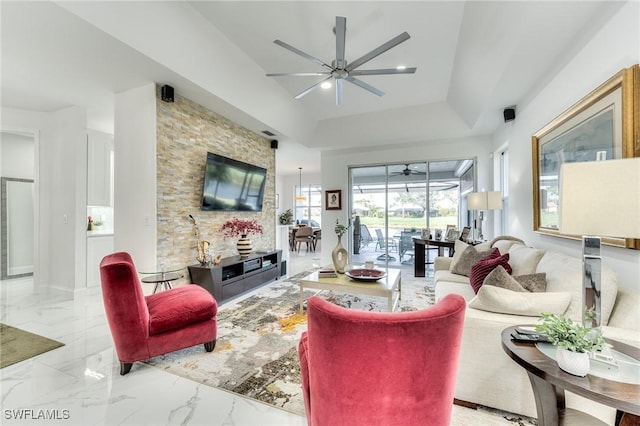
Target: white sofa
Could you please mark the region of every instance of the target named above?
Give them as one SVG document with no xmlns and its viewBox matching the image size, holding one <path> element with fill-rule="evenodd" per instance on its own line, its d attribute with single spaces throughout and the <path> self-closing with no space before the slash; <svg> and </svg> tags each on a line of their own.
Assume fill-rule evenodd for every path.
<svg viewBox="0 0 640 426">
<path fill-rule="evenodd" d="M 481 286 L 477 296 L 469 282 L 469 277 L 451 272 L 452 265 L 460 262 L 467 245 L 460 241 L 456 242 L 455 257 L 439 257 L 435 259 L 435 292 L 436 302 L 449 293 L 461 294 L 468 302 L 465 318 L 461 354 L 455 395 L 457 399 L 532 417 L 537 417 L 533 393 L 525 370 L 507 356 L 501 346 L 501 331 L 510 326 L 536 323 L 539 319 L 539 312 L 557 311 L 577 321 L 581 321 L 582 309 L 582 260 L 559 252 L 541 250 L 525 246 L 522 241 L 511 237 L 499 237 L 492 241 L 475 247 L 479 251 L 497 247 L 501 254 L 510 253 L 509 263 L 513 269 L 513 276 L 546 273 L 546 293 L 518 293 L 492 286 Z M 615 272 L 603 265 L 602 282 L 602 319 L 603 335 L 640 348 L 640 316 L 638 312 L 640 297 L 638 292 L 618 285 Z M 567 393 L 567 406 L 586 412 L 613 426 L 615 418 L 615 410 Z M 522 299 L 527 298 L 527 303 L 508 303 Z M 510 297 L 500 298 L 504 293 Z M 554 303 L 548 303 L 550 297 Z"/>
</svg>

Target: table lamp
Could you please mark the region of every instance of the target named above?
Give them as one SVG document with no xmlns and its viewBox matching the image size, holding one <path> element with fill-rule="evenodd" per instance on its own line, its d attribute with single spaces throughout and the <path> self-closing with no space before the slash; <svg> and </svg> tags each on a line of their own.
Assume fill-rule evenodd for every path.
<svg viewBox="0 0 640 426">
<path fill-rule="evenodd" d="M 477 226 L 477 236 L 479 240 L 483 240 L 482 228 L 483 214 L 484 210 L 502 210 L 502 195 L 500 191 L 490 191 L 488 192 L 478 192 L 469 194 L 467 200 L 467 205 L 469 210 L 475 210 L 479 211 L 479 216 Z"/>
<path fill-rule="evenodd" d="M 601 258 L 600 253 L 601 237 L 640 238 L 640 158 L 622 159 L 562 164 L 560 178 L 560 216 L 559 231 L 564 234 L 582 235 L 583 261 L 583 326 L 598 327 L 601 321 Z M 590 320 L 587 310 L 595 310 L 596 317 Z"/>
</svg>

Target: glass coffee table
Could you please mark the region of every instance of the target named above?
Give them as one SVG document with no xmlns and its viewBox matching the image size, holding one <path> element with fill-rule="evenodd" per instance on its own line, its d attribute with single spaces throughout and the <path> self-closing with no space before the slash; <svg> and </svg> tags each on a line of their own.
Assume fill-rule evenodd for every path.
<svg viewBox="0 0 640 426">
<path fill-rule="evenodd" d="M 375 281 L 369 280 L 365 281 L 355 280 L 344 274 L 337 274 L 337 277 L 319 277 L 318 271 L 308 275 L 300 280 L 299 307 L 301 312 L 303 311 L 304 301 L 304 290 L 308 288 L 322 290 L 328 290 L 357 295 L 364 295 L 387 298 L 388 303 L 387 306 L 389 312 L 393 312 L 401 298 L 401 271 L 397 269 L 376 268 L 377 270 L 386 272 L 386 276 Z"/>
</svg>

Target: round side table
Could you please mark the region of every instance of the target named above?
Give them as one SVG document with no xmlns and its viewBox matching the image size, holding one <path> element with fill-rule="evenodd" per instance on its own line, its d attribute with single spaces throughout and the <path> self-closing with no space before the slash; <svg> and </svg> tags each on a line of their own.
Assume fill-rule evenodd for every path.
<svg viewBox="0 0 640 426">
<path fill-rule="evenodd" d="M 157 272 L 152 275 L 147 276 L 142 278 L 141 281 L 145 283 L 150 283 L 155 284 L 154 288 L 153 293 L 157 292 L 159 288 L 164 287 L 165 290 L 172 289 L 171 282 L 183 278 L 183 275 L 177 273 L 173 271 L 167 272 Z"/>
</svg>

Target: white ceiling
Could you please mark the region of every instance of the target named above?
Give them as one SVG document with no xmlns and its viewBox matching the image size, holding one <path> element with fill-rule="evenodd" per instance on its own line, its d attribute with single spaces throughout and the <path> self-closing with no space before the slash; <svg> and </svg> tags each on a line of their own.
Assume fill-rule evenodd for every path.
<svg viewBox="0 0 640 426">
<path fill-rule="evenodd" d="M 272 130 L 281 144 L 277 152 L 279 173 L 297 174 L 299 165 L 308 173 L 319 170 L 318 150 L 369 147 L 491 134 L 502 122 L 502 109 L 515 105 L 520 109 L 623 3 L 613 1 L 387 1 L 272 1 L 22 2 L 2 1 L 2 106 L 47 112 L 71 105 L 87 106 L 90 127 L 108 129 L 113 119 L 113 94 L 152 82 L 172 85 L 178 95 L 186 96 L 255 131 Z M 330 64 L 335 55 L 335 37 L 332 31 L 337 14 L 347 18 L 346 59 L 352 61 L 406 30 L 412 38 L 364 65 L 361 69 L 417 66 L 416 74 L 359 77 L 387 94 L 381 98 L 345 82 L 344 104 L 336 107 L 334 90 L 317 89 L 297 101 L 292 97 L 323 77 L 264 77 L 269 72 L 318 71 L 320 67 L 272 43 L 277 38 Z"/>
</svg>

